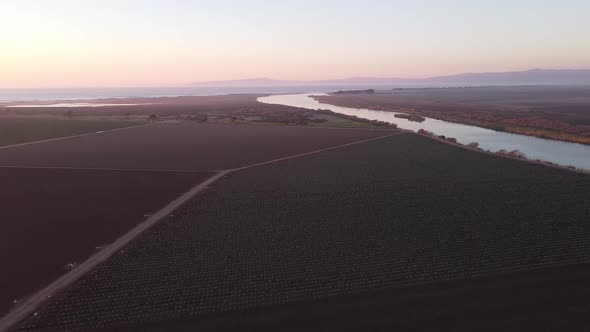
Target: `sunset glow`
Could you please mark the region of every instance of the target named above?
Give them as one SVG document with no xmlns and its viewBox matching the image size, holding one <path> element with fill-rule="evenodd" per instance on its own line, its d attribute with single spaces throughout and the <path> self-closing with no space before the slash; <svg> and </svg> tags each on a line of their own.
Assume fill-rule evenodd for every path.
<svg viewBox="0 0 590 332">
<path fill-rule="evenodd" d="M 0 2 L 0 88 L 39 87 L 156 86 L 182 84 L 199 81 L 263 77 L 312 80 L 362 76 L 385 77 L 422 77 L 474 71 L 502 71 L 535 68 L 590 68 L 590 45 L 588 41 L 590 1 L 475 1 L 311 1 L 307 0 L 293 1 L 103 1 L 99 2 L 55 0 L 20 1 L 9 0 Z"/>
</svg>

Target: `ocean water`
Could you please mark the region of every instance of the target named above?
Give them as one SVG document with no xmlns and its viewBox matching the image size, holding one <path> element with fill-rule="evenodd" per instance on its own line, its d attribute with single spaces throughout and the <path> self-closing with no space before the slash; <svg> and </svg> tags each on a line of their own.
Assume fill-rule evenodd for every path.
<svg viewBox="0 0 590 332">
<path fill-rule="evenodd" d="M 262 86 L 258 87 L 254 86 L 250 87 L 196 87 L 178 86 L 176 87 L 155 87 L 121 88 L 92 88 L 70 89 L 0 89 L 0 102 L 27 101 L 80 100 L 96 99 L 119 98 L 148 97 L 200 96 L 235 94 L 281 94 L 294 93 L 321 92 L 331 92 L 341 90 L 358 89 L 364 87 L 354 86 L 282 86 L 266 87 Z"/>
</svg>

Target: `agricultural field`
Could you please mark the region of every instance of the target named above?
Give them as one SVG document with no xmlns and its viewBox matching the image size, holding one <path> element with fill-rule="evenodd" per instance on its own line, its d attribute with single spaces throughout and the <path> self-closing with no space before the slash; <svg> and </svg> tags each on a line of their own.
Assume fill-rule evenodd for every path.
<svg viewBox="0 0 590 332">
<path fill-rule="evenodd" d="M 426 326 L 461 321 L 469 325 L 471 314 L 514 329 L 523 324 L 522 319 L 543 311 L 527 309 L 555 305 L 552 298 L 537 293 L 562 295 L 573 292 L 565 283 L 570 276 L 579 286 L 590 261 L 590 205 L 590 176 L 461 149 L 410 133 L 403 134 L 230 173 L 130 244 L 125 251 L 117 254 L 60 294 L 36 315 L 21 323 L 18 330 L 93 329 L 165 329 L 172 326 L 189 329 L 224 327 L 238 329 L 241 325 L 263 321 L 269 331 L 283 328 L 284 321 L 324 328 L 347 327 L 346 320 L 367 326 L 390 314 L 398 320 L 382 320 L 377 328 Z M 552 312 L 552 319 L 566 327 L 572 315 L 589 310 L 587 303 L 573 295 L 570 304 Z M 504 302 L 507 298 L 530 307 L 507 306 L 522 311 L 522 316 L 505 310 Z M 477 295 L 494 297 L 493 301 L 483 302 Z M 532 295 L 529 302 L 518 296 Z M 430 298 L 432 305 L 421 305 Z"/>
<path fill-rule="evenodd" d="M 587 281 L 590 276 L 590 264 L 578 266 L 570 266 L 477 278 L 426 284 L 309 301 L 304 301 L 269 307 L 260 307 L 246 310 L 226 312 L 193 319 L 182 319 L 151 324 L 150 331 L 267 331 L 287 330 L 306 331 L 527 331 L 579 331 L 581 326 L 587 326 L 588 320 L 585 314 L 590 308 L 587 300 L 590 293 Z M 140 327 L 127 329 L 127 331 L 144 331 L 146 326 Z"/>
<path fill-rule="evenodd" d="M 350 93 L 342 92 L 326 96 L 315 96 L 321 102 L 339 106 L 399 112 L 477 126 L 501 131 L 586 144 L 590 144 L 590 87 L 580 86 L 523 86 L 519 87 L 480 87 L 458 88 L 414 88 L 359 92 L 351 91 Z"/>
<path fill-rule="evenodd" d="M 112 119 L 67 119 L 57 118 L 13 117 L 0 117 L 0 147 L 2 146 L 29 142 L 55 138 L 96 132 L 138 125 L 144 123 L 139 121 L 128 121 Z"/>
<path fill-rule="evenodd" d="M 0 263 L 6 273 L 0 284 L 0 313 L 6 312 L 14 301 L 21 300 L 65 273 L 68 264 L 81 262 L 105 245 L 110 243 L 178 197 L 222 169 L 239 167 L 297 154 L 392 134 L 392 130 L 338 129 L 200 124 L 192 123 L 157 123 L 151 125 L 0 149 L 0 199 L 3 203 L 0 241 L 3 245 L 0 255 Z"/>
<path fill-rule="evenodd" d="M 238 167 L 337 145 L 388 135 L 396 131 L 377 129 L 336 129 L 310 128 L 291 126 L 261 126 L 184 123 L 157 123 L 153 125 L 50 142 L 19 147 L 18 149 L 8 149 L 0 150 L 0 166 L 66 167 L 89 168 L 145 169 L 209 171 Z"/>
<path fill-rule="evenodd" d="M 2 247 L 0 258 L 3 274 L 0 286 L 0 313 L 6 311 L 12 302 L 19 299 L 44 286 L 66 272 L 65 268 L 68 263 L 79 263 L 102 246 L 111 242 L 151 214 L 196 184 L 209 177 L 213 173 L 187 172 L 176 173 L 172 172 L 103 171 L 79 170 L 1 168 L 0 173 L 0 200 L 2 204 L 2 222 L 0 226 L 0 240 Z"/>
</svg>

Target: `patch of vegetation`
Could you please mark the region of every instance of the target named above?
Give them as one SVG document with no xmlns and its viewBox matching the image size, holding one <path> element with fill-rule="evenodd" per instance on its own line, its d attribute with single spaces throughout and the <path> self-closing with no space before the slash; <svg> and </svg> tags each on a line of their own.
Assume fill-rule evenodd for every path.
<svg viewBox="0 0 590 332">
<path fill-rule="evenodd" d="M 180 115 L 177 119 L 184 121 L 196 122 L 253 124 L 268 125 L 301 126 L 326 127 L 347 128 L 396 128 L 397 126 L 389 124 L 385 122 L 365 119 L 336 113 L 328 110 L 311 110 L 288 107 L 279 107 L 275 109 L 244 108 L 234 112 L 205 111 L 197 112 L 187 115 Z"/>
<path fill-rule="evenodd" d="M 590 225 L 589 221 L 590 177 L 466 150 L 409 133 L 236 172 L 223 179 L 147 232 L 128 247 L 82 278 L 21 327 L 83 330 L 99 325 L 105 329 L 203 317 L 214 313 L 286 304 L 442 281 L 457 280 L 590 262 Z"/>
<path fill-rule="evenodd" d="M 373 89 L 369 89 L 365 90 L 341 90 L 334 93 L 335 94 L 371 94 L 375 93 L 375 90 Z"/>
<path fill-rule="evenodd" d="M 355 121 L 336 115 L 315 112 L 310 116 L 311 120 L 308 124 L 309 126 L 318 127 L 348 128 L 374 128 L 378 127 L 369 123 L 359 121 Z"/>
</svg>

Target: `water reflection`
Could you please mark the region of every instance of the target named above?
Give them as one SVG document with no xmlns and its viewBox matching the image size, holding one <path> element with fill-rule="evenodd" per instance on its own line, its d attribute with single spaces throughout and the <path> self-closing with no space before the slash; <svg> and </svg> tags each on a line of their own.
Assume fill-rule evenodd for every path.
<svg viewBox="0 0 590 332">
<path fill-rule="evenodd" d="M 524 153 L 529 159 L 540 159 L 566 166 L 570 165 L 580 168 L 590 170 L 590 146 L 581 144 L 564 142 L 496 131 L 479 127 L 448 122 L 430 118 L 425 118 L 423 122 L 418 122 L 403 118 L 396 117 L 396 112 L 381 111 L 343 107 L 320 103 L 309 96 L 326 94 L 312 94 L 277 95 L 258 98 L 261 103 L 276 104 L 311 109 L 327 109 L 338 113 L 356 116 L 372 120 L 379 120 L 397 124 L 399 128 L 415 131 L 422 129 L 438 134 L 456 138 L 459 143 L 466 144 L 473 142 L 479 143 L 480 148 L 491 151 L 497 151 L 501 149 L 509 150 L 518 150 Z"/>
</svg>

